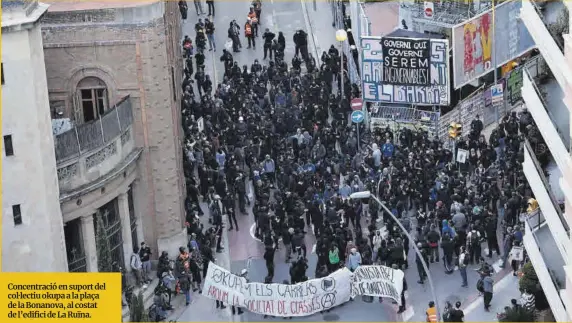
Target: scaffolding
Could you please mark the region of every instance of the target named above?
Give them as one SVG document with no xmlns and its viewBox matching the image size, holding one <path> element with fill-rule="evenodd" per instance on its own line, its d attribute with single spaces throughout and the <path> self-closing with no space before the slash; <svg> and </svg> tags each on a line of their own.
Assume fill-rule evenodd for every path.
<svg viewBox="0 0 572 323">
<path fill-rule="evenodd" d="M 410 4 L 408 6 L 414 21 L 425 25 L 443 28 L 450 28 L 491 9 L 493 4 L 493 0 L 482 0 L 478 1 L 470 0 L 458 0 L 454 1 L 442 0 L 433 0 L 428 2 L 433 2 L 434 6 L 433 14 L 433 18 L 425 18 L 424 11 L 426 0 L 415 0 L 413 1 L 406 1 Z M 496 0 L 496 6 L 506 0 Z"/>
</svg>

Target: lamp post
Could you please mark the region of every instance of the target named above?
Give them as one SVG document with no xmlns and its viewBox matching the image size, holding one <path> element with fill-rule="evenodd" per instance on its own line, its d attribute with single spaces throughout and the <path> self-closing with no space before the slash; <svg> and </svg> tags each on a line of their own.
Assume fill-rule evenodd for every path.
<svg viewBox="0 0 572 323">
<path fill-rule="evenodd" d="M 335 36 L 337 41 L 340 42 L 340 79 L 341 87 L 340 85 L 341 91 L 341 100 L 343 103 L 344 97 L 344 83 L 343 74 L 344 70 L 343 49 L 343 42 L 347 40 L 347 33 L 345 30 L 341 29 L 337 30 Z"/>
<path fill-rule="evenodd" d="M 437 322 L 440 322 L 441 320 L 438 297 L 437 297 L 432 278 L 428 266 L 417 245 L 412 237 L 409 233 L 391 211 L 374 195 L 369 191 L 363 191 L 350 194 L 350 199 L 364 199 L 373 198 L 390 216 L 392 218 L 409 240 L 411 242 L 413 242 L 413 247 L 417 255 L 421 261 L 423 267 L 427 275 L 431 290 L 432 296 L 434 300 L 437 313 Z"/>
</svg>

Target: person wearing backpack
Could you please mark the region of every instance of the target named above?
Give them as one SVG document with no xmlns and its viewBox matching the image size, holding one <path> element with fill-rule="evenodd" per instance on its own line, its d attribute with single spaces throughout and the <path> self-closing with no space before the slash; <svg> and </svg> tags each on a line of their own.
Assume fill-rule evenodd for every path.
<svg viewBox="0 0 572 323">
<path fill-rule="evenodd" d="M 472 229 L 469 233 L 467 237 L 468 248 L 470 256 L 469 259 L 469 264 L 473 264 L 474 263 L 478 264 L 480 260 L 481 256 L 481 250 L 480 241 L 481 237 L 479 232 L 475 229 L 477 228 L 472 227 Z"/>
<path fill-rule="evenodd" d="M 468 286 L 467 273 L 467 267 L 469 263 L 469 257 L 470 257 L 466 251 L 465 247 L 461 247 L 459 258 L 459 263 L 458 265 L 462 280 L 462 287 L 466 287 Z"/>
</svg>

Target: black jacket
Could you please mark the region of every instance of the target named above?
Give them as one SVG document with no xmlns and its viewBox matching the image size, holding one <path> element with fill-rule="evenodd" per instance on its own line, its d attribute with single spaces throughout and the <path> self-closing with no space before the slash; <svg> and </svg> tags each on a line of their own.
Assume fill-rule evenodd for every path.
<svg viewBox="0 0 572 323">
<path fill-rule="evenodd" d="M 276 35 L 274 33 L 270 32 L 265 32 L 262 37 L 264 40 L 264 44 L 270 46 L 272 44 L 272 40 L 274 39 Z"/>
</svg>

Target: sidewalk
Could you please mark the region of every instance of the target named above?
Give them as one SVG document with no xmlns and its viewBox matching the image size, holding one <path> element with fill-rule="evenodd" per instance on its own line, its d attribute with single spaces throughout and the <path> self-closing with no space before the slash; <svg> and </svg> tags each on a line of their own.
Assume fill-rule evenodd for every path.
<svg viewBox="0 0 572 323">
<path fill-rule="evenodd" d="M 504 307 L 511 305 L 510 299 L 520 299 L 520 293 L 518 289 L 518 278 L 510 273 L 494 284 L 493 293 L 493 297 L 489 313 L 484 310 L 483 297 L 479 297 L 468 305 L 463 307 L 466 322 L 479 321 L 483 321 L 488 322 L 497 321 L 497 313 L 501 313 L 504 312 Z"/>
<path fill-rule="evenodd" d="M 315 58 L 319 67 L 321 56 L 323 51 L 327 52 L 331 45 L 334 45 L 340 51 L 339 44 L 335 37 L 336 29 L 332 25 L 333 18 L 331 4 L 327 1 L 316 1 L 315 11 L 313 3 L 302 0 L 301 2 L 304 13 L 304 18 L 309 39 L 310 42 L 309 51 Z"/>
<path fill-rule="evenodd" d="M 183 294 L 176 296 L 177 303 L 174 310 L 165 321 L 174 320 L 180 322 L 228 322 L 233 320 L 230 307 L 229 305 L 223 310 L 216 309 L 216 305 L 215 301 L 203 296 L 197 292 L 191 294 L 191 304 L 185 307 Z M 223 216 L 224 229 L 222 231 L 222 245 L 224 249 L 222 253 L 214 253 L 215 261 L 220 267 L 230 269 L 230 250 L 228 236 L 228 229 L 227 217 Z M 206 214 L 201 218 L 201 223 L 207 228 L 211 226 L 208 223 L 208 208 L 204 202 L 201 202 L 201 207 Z"/>
</svg>

